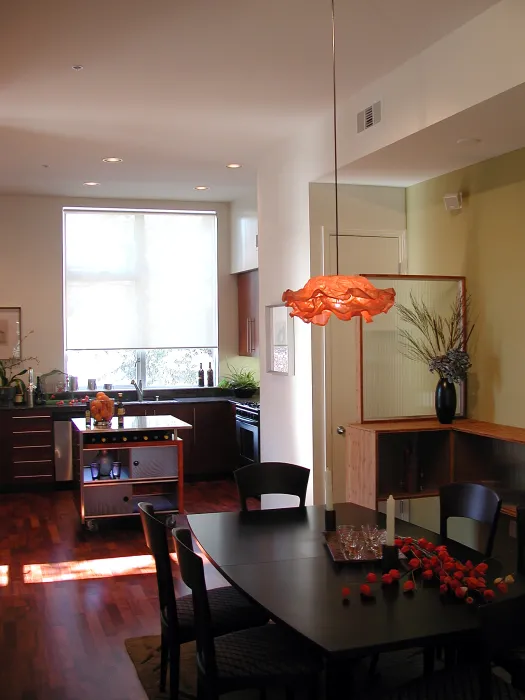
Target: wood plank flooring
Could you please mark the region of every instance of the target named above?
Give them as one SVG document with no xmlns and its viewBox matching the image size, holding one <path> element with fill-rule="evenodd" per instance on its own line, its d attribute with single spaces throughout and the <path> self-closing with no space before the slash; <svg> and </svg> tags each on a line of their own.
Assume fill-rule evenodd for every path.
<svg viewBox="0 0 525 700">
<path fill-rule="evenodd" d="M 143 700 L 145 696 L 124 647 L 124 638 L 159 633 L 159 616 L 155 577 L 145 565 L 143 557 L 148 554 L 138 519 L 109 521 L 97 534 L 81 530 L 71 491 L 0 495 L 0 697 L 4 700 Z M 234 482 L 208 482 L 188 485 L 186 491 L 186 507 L 188 513 L 238 510 L 238 500 Z M 222 579 L 209 564 L 206 568 L 208 586 L 224 585 Z M 177 594 L 184 594 L 188 590 L 176 579 Z M 140 559 L 120 559 L 110 563 L 107 559 L 140 557 Z M 81 576 L 70 580 L 59 580 L 65 576 Z"/>
</svg>

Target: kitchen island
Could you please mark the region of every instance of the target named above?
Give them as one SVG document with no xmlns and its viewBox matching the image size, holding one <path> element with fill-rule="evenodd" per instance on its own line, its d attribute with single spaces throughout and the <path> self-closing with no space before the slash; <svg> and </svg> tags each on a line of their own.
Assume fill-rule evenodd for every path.
<svg viewBox="0 0 525 700">
<path fill-rule="evenodd" d="M 79 515 L 82 524 L 93 530 L 97 529 L 99 519 L 103 519 L 138 515 L 138 502 L 145 500 L 151 502 L 157 512 L 166 514 L 184 512 L 184 471 L 183 442 L 177 431 L 192 429 L 192 425 L 170 415 L 124 417 L 124 427 L 118 427 L 118 420 L 115 416 L 108 427 L 94 427 L 81 418 L 72 418 L 73 438 L 73 469 Z"/>
</svg>

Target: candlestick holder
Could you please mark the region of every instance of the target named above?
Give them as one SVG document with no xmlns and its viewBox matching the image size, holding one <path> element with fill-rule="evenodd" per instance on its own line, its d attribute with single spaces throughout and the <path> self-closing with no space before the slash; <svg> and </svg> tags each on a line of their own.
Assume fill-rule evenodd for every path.
<svg viewBox="0 0 525 700">
<path fill-rule="evenodd" d="M 382 563 L 381 563 L 383 572 L 386 573 L 393 569 L 398 568 L 399 564 L 399 555 L 397 546 L 384 545 L 382 547 Z"/>
<path fill-rule="evenodd" d="M 325 508 L 325 531 L 336 531 L 336 516 L 334 508 L 330 510 Z"/>
</svg>

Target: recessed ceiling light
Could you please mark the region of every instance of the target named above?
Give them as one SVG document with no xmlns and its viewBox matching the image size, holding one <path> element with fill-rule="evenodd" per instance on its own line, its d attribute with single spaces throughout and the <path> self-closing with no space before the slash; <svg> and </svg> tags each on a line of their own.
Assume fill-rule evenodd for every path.
<svg viewBox="0 0 525 700">
<path fill-rule="evenodd" d="M 72 66 L 72 69 L 76 71 L 80 71 L 83 70 L 84 67 L 82 65 L 78 64 Z"/>
<path fill-rule="evenodd" d="M 111 163 L 118 163 L 123 162 L 123 159 L 122 158 L 114 157 L 107 157 L 102 159 L 104 161 L 102 162 Z"/>
<path fill-rule="evenodd" d="M 99 182 L 89 181 L 83 183 L 84 186 L 99 186 L 100 184 Z"/>
<path fill-rule="evenodd" d="M 459 138 L 456 143 L 459 145 L 471 144 L 473 145 L 478 144 L 482 142 L 482 138 L 472 137 L 466 137 L 462 138 Z"/>
<path fill-rule="evenodd" d="M 226 167 L 232 169 L 237 169 L 242 167 L 242 165 L 238 163 L 230 163 L 229 165 L 228 163 Z"/>
<path fill-rule="evenodd" d="M 206 186 L 200 185 L 202 186 L 198 186 L 194 187 L 195 190 L 204 191 L 204 190 L 208 190 L 209 188 L 210 187 Z"/>
</svg>

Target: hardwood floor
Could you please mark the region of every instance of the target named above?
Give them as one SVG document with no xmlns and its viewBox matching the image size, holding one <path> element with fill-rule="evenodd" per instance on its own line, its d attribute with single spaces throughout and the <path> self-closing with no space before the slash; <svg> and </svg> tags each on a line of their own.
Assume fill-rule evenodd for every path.
<svg viewBox="0 0 525 700">
<path fill-rule="evenodd" d="M 144 556 L 148 554 L 138 519 L 107 522 L 98 533 L 89 533 L 80 528 L 71 491 L 0 495 L 0 697 L 5 700 L 143 700 L 145 696 L 124 647 L 124 638 L 159 633 L 159 621 L 155 574 L 138 572 L 152 570 Z M 188 485 L 186 491 L 186 507 L 188 513 L 238 510 L 238 500 L 234 482 L 208 482 Z M 221 578 L 209 564 L 206 568 L 208 586 L 223 585 Z M 178 595 L 188 591 L 177 579 L 176 588 Z"/>
</svg>

